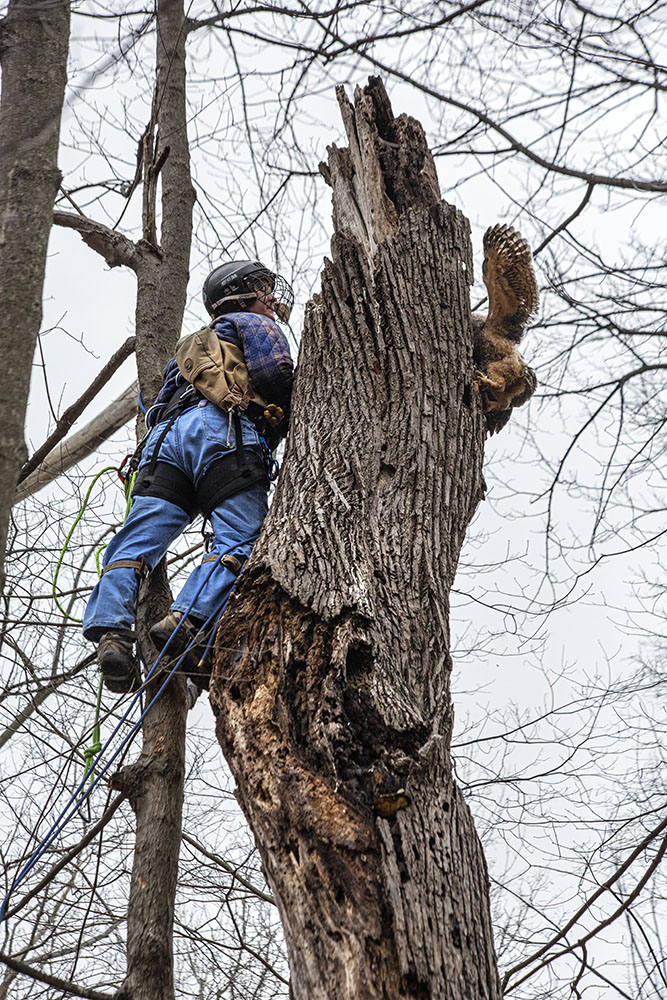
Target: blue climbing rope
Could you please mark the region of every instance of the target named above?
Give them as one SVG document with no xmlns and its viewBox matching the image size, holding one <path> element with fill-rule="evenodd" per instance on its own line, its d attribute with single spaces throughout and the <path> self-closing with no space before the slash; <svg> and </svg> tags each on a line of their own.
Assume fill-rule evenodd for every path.
<svg viewBox="0 0 667 1000">
<path fill-rule="evenodd" d="M 120 754 L 133 740 L 147 714 L 159 699 L 192 647 L 192 642 L 174 663 L 157 692 L 141 712 L 139 718 L 114 752 L 96 775 L 92 777 L 114 738 L 140 700 L 147 684 L 154 675 L 160 662 L 163 658 L 213 571 L 219 564 L 222 557 L 222 552 L 216 560 L 211 562 L 211 567 L 178 624 L 148 673 L 141 687 L 137 692 L 111 734 L 94 757 L 83 778 L 59 815 L 14 879 L 0 906 L 0 923 L 5 919 L 10 898 L 83 804 Z M 202 628 L 206 629 L 221 612 L 217 609 L 207 620 Z M 89 773 L 92 779 L 86 788 Z M 207 646 L 207 651 L 212 641 L 212 635 Z"/>
</svg>

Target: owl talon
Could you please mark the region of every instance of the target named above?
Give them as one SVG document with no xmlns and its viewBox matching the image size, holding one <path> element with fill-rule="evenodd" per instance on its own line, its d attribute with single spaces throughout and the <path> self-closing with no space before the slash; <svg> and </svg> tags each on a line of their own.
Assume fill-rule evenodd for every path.
<svg viewBox="0 0 667 1000">
<path fill-rule="evenodd" d="M 484 412 L 491 412 L 505 408 L 502 403 L 499 397 L 505 390 L 506 386 L 506 380 L 502 378 L 496 379 L 492 379 L 479 370 L 474 383 L 476 391 L 481 394 Z"/>
<path fill-rule="evenodd" d="M 479 392 L 482 385 L 503 391 L 505 387 L 505 380 L 503 379 L 497 380 L 491 379 L 482 372 L 480 371 L 476 371 L 475 386 Z"/>
</svg>

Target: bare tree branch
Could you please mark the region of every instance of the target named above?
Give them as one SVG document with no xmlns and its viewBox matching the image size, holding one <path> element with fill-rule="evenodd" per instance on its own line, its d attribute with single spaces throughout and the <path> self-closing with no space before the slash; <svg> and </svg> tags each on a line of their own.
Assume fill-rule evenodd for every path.
<svg viewBox="0 0 667 1000">
<path fill-rule="evenodd" d="M 608 878 L 576 912 L 564 926 L 559 929 L 558 933 L 537 951 L 533 954 L 507 971 L 503 980 L 503 990 L 506 990 L 508 980 L 518 972 L 534 962 L 543 955 L 568 933 L 571 929 L 599 898 L 606 891 L 622 876 L 651 842 L 667 828 L 667 818 L 661 821 L 640 843 L 617 870 Z M 640 882 L 640 885 L 644 884 L 648 876 L 652 872 L 664 853 L 667 845 L 664 840 L 656 857 Z M 636 890 L 613 915 L 614 920 L 635 895 Z M 589 939 L 592 934 L 588 934 L 572 948 L 579 947 Z M 598 929 L 608 924 L 611 920 L 606 920 Z M 552 956 L 549 961 L 553 960 L 556 956 Z M 518 981 L 523 982 L 526 977 Z"/>
<path fill-rule="evenodd" d="M 76 675 L 95 660 L 94 653 L 86 657 L 69 670 L 57 677 L 51 677 L 47 683 L 32 695 L 22 711 L 15 715 L 9 724 L 0 735 L 0 750 L 14 736 L 47 698 L 64 683 Z"/>
<path fill-rule="evenodd" d="M 6 912 L 6 919 L 12 917 L 17 913 L 47 885 L 51 882 L 56 875 L 88 845 L 107 824 L 125 799 L 125 795 L 121 793 L 112 801 L 98 822 L 82 837 L 80 841 L 69 850 L 63 856 L 35 886 L 10 909 Z"/>
<path fill-rule="evenodd" d="M 122 234 L 102 224 L 82 215 L 56 210 L 53 218 L 54 224 L 77 231 L 86 244 L 103 257 L 111 268 L 122 265 L 129 267 L 137 274 L 147 256 L 160 254 L 159 250 L 143 239 L 135 243 Z"/>
<path fill-rule="evenodd" d="M 24 465 L 18 480 L 19 484 L 25 480 L 28 476 L 42 461 L 54 447 L 66 434 L 88 405 L 107 383 L 109 379 L 135 349 L 136 338 L 132 336 L 128 338 L 99 373 L 85 392 L 63 414 L 53 432 Z"/>
<path fill-rule="evenodd" d="M 209 851 L 195 839 L 187 834 L 183 832 L 182 839 L 199 852 L 219 866 L 241 884 L 245 888 L 258 898 L 275 906 L 275 901 L 272 895 L 264 891 L 242 876 L 239 872 L 239 867 L 231 864 L 219 855 Z"/>
<path fill-rule="evenodd" d="M 20 502 L 36 492 L 91 454 L 114 433 L 136 414 L 138 386 L 136 381 L 80 431 L 54 449 L 41 464 L 22 484 L 15 493 L 14 503 Z"/>
<path fill-rule="evenodd" d="M 22 961 L 0 952 L 0 960 L 11 969 L 35 980 L 63 991 L 64 993 L 90 1000 L 115 1000 L 113 995 L 102 993 L 96 990 L 84 988 L 55 976 L 44 973 Z"/>
</svg>

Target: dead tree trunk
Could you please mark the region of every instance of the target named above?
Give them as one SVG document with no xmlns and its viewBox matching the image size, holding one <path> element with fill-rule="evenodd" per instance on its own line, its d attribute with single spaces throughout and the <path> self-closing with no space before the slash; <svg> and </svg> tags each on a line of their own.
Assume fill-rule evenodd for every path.
<svg viewBox="0 0 667 1000">
<path fill-rule="evenodd" d="M 70 7 L 68 0 L 11 0 L 5 17 L 0 22 L 0 54 L 2 65 L 2 99 L 0 105 L 0 304 L 0 342 L 3 348 L 3 374 L 11 392 L 3 393 L 0 414 L 0 590 L 4 580 L 3 566 L 8 520 L 19 470 L 27 456 L 23 431 L 34 349 L 42 318 L 42 291 L 48 237 L 52 221 L 53 205 L 60 181 L 57 160 L 61 113 L 64 96 L 69 39 Z"/>
<path fill-rule="evenodd" d="M 352 105 L 338 92 L 350 149 L 330 148 L 325 176 L 333 188 L 334 226 L 331 261 L 325 261 L 321 291 L 307 307 L 287 452 L 279 485 L 265 527 L 219 632 L 212 697 L 219 736 L 283 919 L 295 1000 L 402 998 L 445 1000 L 496 1000 L 500 995 L 490 918 L 487 869 L 471 816 L 453 779 L 450 756 L 452 709 L 450 697 L 449 594 L 465 532 L 484 491 L 482 468 L 485 427 L 474 379 L 469 298 L 472 267 L 468 222 L 459 211 L 441 201 L 434 165 L 419 123 L 404 115 L 394 118 L 381 82 L 373 79 Z"/>
</svg>

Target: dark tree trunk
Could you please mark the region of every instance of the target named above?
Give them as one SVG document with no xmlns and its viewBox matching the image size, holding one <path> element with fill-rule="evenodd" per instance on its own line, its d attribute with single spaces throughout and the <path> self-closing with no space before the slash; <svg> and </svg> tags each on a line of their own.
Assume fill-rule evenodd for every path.
<svg viewBox="0 0 667 1000">
<path fill-rule="evenodd" d="M 136 834 L 128 913 L 127 944 L 127 974 L 119 996 L 128 1000 L 168 1000 L 174 996 L 173 951 L 174 907 L 181 837 L 185 758 L 186 704 L 184 679 L 175 677 L 145 718 L 142 752 L 137 761 L 122 770 L 114 779 L 113 785 L 127 794 L 136 817 Z M 137 626 L 141 638 L 140 647 L 144 662 L 151 664 L 157 655 L 147 635 L 148 627 L 163 615 L 172 600 L 164 567 L 162 562 L 153 573 L 140 603 Z M 145 697 L 149 701 L 165 678 L 163 674 L 148 685 Z"/>
<path fill-rule="evenodd" d="M 57 163 L 59 131 L 66 78 L 71 4 L 66 0 L 10 0 L 6 16 L 0 23 L 0 54 L 2 66 L 2 96 L 0 106 L 0 327 L 0 341 L 3 351 L 3 378 L 12 391 L 3 393 L 0 411 L 0 585 L 4 582 L 3 566 L 8 520 L 18 473 L 27 456 L 24 435 L 24 423 L 35 344 L 42 318 L 42 291 L 48 237 L 52 222 L 53 206 L 60 179 Z"/>
<path fill-rule="evenodd" d="M 185 48 L 187 36 L 183 0 L 158 0 L 156 40 L 156 85 L 153 118 L 145 146 L 144 169 L 144 240 L 150 245 L 156 230 L 154 211 L 157 189 L 161 184 L 161 237 L 158 252 L 141 271 L 137 294 L 136 332 L 138 373 L 144 403 L 150 406 L 161 386 L 163 367 L 172 355 L 180 333 L 186 298 L 192 230 L 192 211 L 195 199 L 190 172 L 190 159 L 187 133 Z"/>
<path fill-rule="evenodd" d="M 185 50 L 187 32 L 182 0 L 158 0 L 156 15 L 156 87 L 152 117 L 144 143 L 144 211 L 142 240 L 136 243 L 99 223 L 70 213 L 56 213 L 58 223 L 78 230 L 83 239 L 112 266 L 127 265 L 137 273 L 136 350 L 139 384 L 145 404 L 152 403 L 161 385 L 161 374 L 180 334 L 187 288 L 194 198 L 187 136 Z M 173 955 L 174 905 L 181 835 L 185 750 L 186 707 L 184 679 L 175 678 L 144 720 L 142 751 L 137 761 L 114 776 L 114 784 L 125 791 L 136 815 L 136 836 L 128 911 L 127 973 L 119 995 L 130 1000 L 168 1000 L 174 996 Z M 7 323 L 14 339 L 6 337 L 8 366 L 13 358 L 25 360 L 24 390 L 27 396 L 32 351 L 40 317 L 41 274 L 58 178 L 55 163 L 60 107 L 64 83 L 67 35 L 54 51 L 55 30 L 49 21 L 69 12 L 69 4 L 56 0 L 10 3 L 10 12 L 3 23 L 3 114 L 21 72 L 39 73 L 45 89 L 44 98 L 28 88 L 22 92 L 28 103 L 47 110 L 38 121 L 42 146 L 36 151 L 34 142 L 21 142 L 22 128 L 7 129 L 0 153 L 10 168 L 9 152 L 17 158 L 17 178 L 39 172 L 50 195 L 41 242 L 21 214 L 21 246 L 30 276 L 35 262 L 41 258 L 41 270 L 35 268 L 35 282 L 9 297 L 7 309 L 1 310 L 0 322 Z M 172 601 L 163 564 L 153 572 L 140 597 L 137 622 L 142 660 L 150 666 L 158 656 L 148 637 L 149 626 L 164 615 Z M 10 438 L 1 459 L 12 458 L 15 471 L 2 477 L 12 502 L 17 471 L 25 457 L 22 433 L 23 406 L 19 414 L 14 390 L 9 411 L 21 420 L 21 448 Z M 129 418 L 125 393 L 112 414 L 104 418 L 104 428 L 118 418 L 118 427 Z M 149 682 L 144 696 L 149 702 L 164 680 L 164 674 Z M 25 495 L 40 487 L 40 469 L 25 481 Z M 45 41 L 38 42 L 38 25 L 49 34 L 49 59 L 44 59 Z M 20 25 L 27 51 L 21 64 L 17 51 Z M 21 187 L 26 204 L 34 203 L 36 195 Z M 84 431 L 83 454 L 90 453 L 90 434 Z M 60 445 L 65 463 L 74 443 Z M 161 184 L 161 227 L 155 208 Z M 22 259 L 17 258 L 18 273 L 23 281 Z M 39 58 L 31 64 L 35 43 Z M 11 108 L 20 125 L 20 115 Z"/>
<path fill-rule="evenodd" d="M 284 924 L 295 1000 L 402 998 L 445 1000 L 496 1000 L 500 995 L 490 918 L 487 870 L 470 814 L 452 777 L 449 627 L 449 595 L 465 532 L 483 493 L 484 418 L 474 387 L 469 290 L 472 268 L 468 223 L 461 213 L 441 201 L 433 162 L 419 123 L 404 115 L 394 119 L 382 84 L 372 80 L 352 106 L 338 93 L 350 147 L 330 150 L 324 173 L 333 188 L 335 234 L 320 293 L 308 304 L 293 404 L 293 417 L 282 475 L 263 533 L 242 576 L 219 632 L 212 697 L 219 739 L 238 785 L 238 797 L 254 833 Z"/>
<path fill-rule="evenodd" d="M 121 773 L 117 783 L 128 792 L 136 817 L 136 841 L 128 910 L 127 974 L 121 994 L 131 1000 L 168 1000 L 174 996 L 173 953 L 174 906 L 181 838 L 187 708 L 184 679 L 175 677 L 147 716 L 144 725 L 144 744 L 139 760 Z M 150 247 L 156 220 L 151 214 L 158 182 L 162 184 L 161 247 L 148 254 L 137 271 L 136 350 L 140 386 L 145 404 L 152 403 L 160 387 L 163 366 L 172 354 L 181 329 L 187 288 L 194 194 L 191 182 L 186 122 L 185 24 L 182 0 L 158 0 L 156 40 L 156 88 L 153 127 L 157 126 L 157 142 L 150 144 L 151 155 L 145 158 L 144 242 Z M 158 655 L 148 637 L 148 627 L 165 615 L 172 601 L 163 562 L 152 574 L 139 600 L 137 625 L 143 662 L 149 667 Z M 150 700 L 164 681 L 164 673 L 148 683 L 145 697 Z"/>
</svg>

